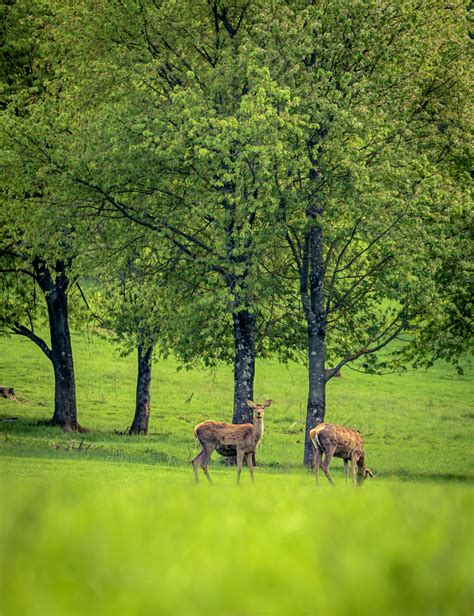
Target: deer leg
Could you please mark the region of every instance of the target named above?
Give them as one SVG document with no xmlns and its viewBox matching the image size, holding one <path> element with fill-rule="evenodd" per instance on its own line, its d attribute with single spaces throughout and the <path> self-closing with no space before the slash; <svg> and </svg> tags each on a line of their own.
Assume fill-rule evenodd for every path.
<svg viewBox="0 0 474 616">
<path fill-rule="evenodd" d="M 316 484 L 318 485 L 318 471 L 321 464 L 322 457 L 322 453 L 318 446 L 317 447 L 314 454 L 313 459 L 313 465 L 315 477 Z"/>
<path fill-rule="evenodd" d="M 253 468 L 254 470 L 253 457 L 254 453 L 252 452 L 246 454 L 247 466 L 248 466 L 252 482 L 254 482 L 254 475 Z"/>
<path fill-rule="evenodd" d="M 352 474 L 353 486 L 355 487 L 357 484 L 356 473 L 356 469 L 357 463 L 355 459 L 353 459 L 352 462 Z"/>
<path fill-rule="evenodd" d="M 199 484 L 198 469 L 199 465 L 202 459 L 205 455 L 205 451 L 203 448 L 201 451 L 192 461 L 193 468 L 195 476 L 195 482 Z"/>
<path fill-rule="evenodd" d="M 336 449 L 336 446 L 334 446 L 329 449 L 325 451 L 325 455 L 324 462 L 322 462 L 321 467 L 323 470 L 327 478 L 331 485 L 334 485 L 334 483 L 331 476 L 329 472 L 329 466 Z"/>
<path fill-rule="evenodd" d="M 358 454 L 353 454 L 351 457 L 352 474 L 353 486 L 356 487 L 357 485 L 357 476 L 356 478 L 357 470 L 357 465 L 359 458 Z"/>
<path fill-rule="evenodd" d="M 241 474 L 244 456 L 244 451 L 239 449 L 237 449 L 237 481 L 238 485 L 240 481 L 240 476 Z"/>
<path fill-rule="evenodd" d="M 344 459 L 344 471 L 345 481 L 346 485 L 348 481 L 349 465 L 349 461 L 346 459 Z"/>
<path fill-rule="evenodd" d="M 212 454 L 215 448 L 215 444 L 214 446 L 210 446 L 204 448 L 205 454 L 201 463 L 201 465 L 202 469 L 208 480 L 211 484 L 213 483 L 208 471 L 208 465 Z"/>
</svg>

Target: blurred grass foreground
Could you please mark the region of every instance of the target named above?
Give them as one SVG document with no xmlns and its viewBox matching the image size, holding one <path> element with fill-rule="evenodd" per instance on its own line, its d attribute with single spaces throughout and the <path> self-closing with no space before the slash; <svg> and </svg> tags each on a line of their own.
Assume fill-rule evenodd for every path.
<svg viewBox="0 0 474 616">
<path fill-rule="evenodd" d="M 109 462 L 61 461 L 42 463 L 12 458 L 3 461 L 11 479 L 1 481 L 1 574 L 0 590 L 2 614 L 230 614 L 470 614 L 472 610 L 472 489 L 462 485 L 437 485 L 389 482 L 365 484 L 364 489 L 316 487 L 305 472 L 289 474 L 259 471 L 255 486 L 246 481 L 238 490 L 233 470 L 217 469 L 214 474 L 220 486 L 192 485 L 190 469 L 119 466 Z M 15 468 L 21 478 L 27 468 L 36 481 L 13 479 Z M 48 481 L 48 472 L 60 475 L 57 481 Z M 81 466 L 78 480 L 72 466 Z"/>
</svg>

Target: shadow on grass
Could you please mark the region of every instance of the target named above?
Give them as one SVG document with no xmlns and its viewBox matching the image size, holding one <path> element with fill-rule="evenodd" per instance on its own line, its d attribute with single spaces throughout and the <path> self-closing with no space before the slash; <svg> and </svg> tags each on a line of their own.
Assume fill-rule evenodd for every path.
<svg viewBox="0 0 474 616">
<path fill-rule="evenodd" d="M 110 451 L 104 450 L 56 449 L 51 446 L 25 443 L 19 447 L 3 447 L 3 455 L 16 458 L 30 458 L 50 460 L 65 460 L 82 459 L 92 463 L 99 462 L 138 464 L 146 466 L 160 466 L 190 468 L 190 460 L 170 455 L 163 451 L 149 451 L 144 454 L 130 453 L 122 451 Z M 380 479 L 392 480 L 404 482 L 462 483 L 467 485 L 474 483 L 474 475 L 465 473 L 440 473 L 418 472 L 404 471 L 382 471 Z M 258 468 L 263 471 L 288 474 L 305 472 L 301 465 L 288 465 L 266 464 L 262 463 Z M 342 471 L 334 474 L 339 484 L 343 485 Z M 216 458 L 213 465 L 217 468 L 225 468 Z M 308 471 L 308 475 L 311 480 L 313 474 Z"/>
<path fill-rule="evenodd" d="M 80 459 L 92 462 L 111 462 L 137 464 L 153 466 L 162 464 L 168 466 L 184 467 L 189 464 L 187 460 L 177 458 L 162 451 L 156 451 L 145 455 L 131 454 L 121 451 L 114 451 L 87 449 L 81 449 L 77 446 L 72 448 L 68 448 L 24 444 L 23 446 L 3 447 L 3 455 L 10 457 L 21 458 L 29 458 L 53 460 L 58 459 L 63 460 Z M 2 455 L 0 452 L 0 459 Z"/>
<path fill-rule="evenodd" d="M 396 479 L 400 481 L 412 481 L 435 482 L 450 482 L 450 481 L 466 483 L 474 483 L 474 476 L 472 473 L 428 472 L 412 471 L 405 469 L 400 469 L 398 470 L 390 470 L 382 471 L 383 477 L 389 479 Z"/>
<path fill-rule="evenodd" d="M 5 421 L 8 417 L 2 416 L 0 420 L 0 448 L 3 455 L 21 458 L 29 457 L 51 459 L 86 459 L 92 461 L 101 461 L 136 463 L 153 465 L 162 464 L 177 466 L 186 464 L 187 460 L 179 458 L 160 449 L 155 449 L 156 440 L 138 440 L 136 436 L 122 435 L 107 431 L 96 430 L 83 434 L 76 432 L 64 432 L 58 427 L 53 427 L 46 422 L 41 420 L 19 418 L 14 421 Z"/>
</svg>

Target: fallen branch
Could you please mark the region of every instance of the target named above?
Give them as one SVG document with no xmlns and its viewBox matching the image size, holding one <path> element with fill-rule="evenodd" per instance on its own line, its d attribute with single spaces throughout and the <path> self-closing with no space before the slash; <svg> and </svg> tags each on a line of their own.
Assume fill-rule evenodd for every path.
<svg viewBox="0 0 474 616">
<path fill-rule="evenodd" d="M 84 445 L 85 441 L 82 438 L 80 442 L 73 440 L 71 440 L 65 443 L 61 442 L 54 443 L 51 448 L 58 449 L 63 449 L 66 451 L 78 451 L 87 452 L 91 445 L 90 441 L 85 447 Z"/>
</svg>

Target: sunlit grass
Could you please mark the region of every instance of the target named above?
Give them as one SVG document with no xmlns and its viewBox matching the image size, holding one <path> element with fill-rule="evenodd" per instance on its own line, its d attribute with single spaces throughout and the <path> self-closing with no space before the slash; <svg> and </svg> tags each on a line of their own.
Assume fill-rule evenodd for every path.
<svg viewBox="0 0 474 616">
<path fill-rule="evenodd" d="M 223 466 L 215 454 L 209 469 L 216 485 L 210 487 L 204 479 L 195 487 L 190 460 L 198 450 L 193 434 L 194 423 L 209 418 L 228 420 L 231 416 L 232 380 L 231 369 L 179 371 L 173 359 L 155 364 L 149 437 L 131 437 L 121 434 L 131 422 L 134 404 L 135 358 L 120 358 L 107 342 L 74 335 L 79 421 L 91 430 L 83 435 L 64 433 L 43 423 L 52 416 L 53 375 L 46 359 L 28 341 L 0 339 L 0 383 L 14 386 L 21 402 L 0 401 L 0 613 L 5 615 L 160 614 L 183 616 L 198 614 L 233 615 L 387 614 L 460 615 L 473 613 L 473 561 L 472 370 L 460 377 L 440 364 L 431 371 L 371 378 L 348 370 L 328 385 L 328 420 L 361 428 L 366 442 L 367 464 L 379 474 L 360 489 L 345 486 L 339 459 L 331 467 L 337 488 L 331 489 L 322 475 L 318 490 L 311 474 L 301 467 L 306 379 L 305 366 L 260 362 L 257 367 L 256 399 L 272 398 L 274 402 L 266 414 L 265 435 L 257 456 L 256 482 L 253 486 L 245 468 L 238 488 L 235 469 Z"/>
<path fill-rule="evenodd" d="M 454 370 L 440 364 L 431 370 L 381 377 L 365 375 L 346 369 L 341 379 L 331 379 L 327 389 L 327 421 L 346 423 L 361 430 L 366 441 L 368 465 L 383 476 L 468 479 L 474 476 L 471 446 L 474 422 L 472 368 L 467 364 L 465 376 L 458 376 Z M 154 463 L 185 464 L 198 452 L 192 426 L 205 419 L 228 420 L 232 417 L 232 369 L 224 366 L 216 370 L 179 370 L 175 360 L 159 361 L 153 366 L 151 431 L 147 438 L 131 438 L 114 433 L 126 431 L 133 418 L 136 370 L 135 357 L 121 358 L 112 345 L 102 340 L 75 334 L 74 338 L 79 422 L 91 430 L 84 438 L 90 449 L 83 455 L 95 458 L 118 458 Z M 13 454 L 62 457 L 69 455 L 59 444 L 75 438 L 35 423 L 51 418 L 53 410 L 53 374 L 48 361 L 29 340 L 0 338 L 0 382 L 14 386 L 23 404 L 17 404 L 0 399 L 0 417 L 17 416 L 18 422 L 0 424 L 0 428 L 10 436 L 10 442 L 0 437 L 0 447 Z M 260 464 L 283 469 L 299 468 L 303 455 L 303 430 L 307 385 L 306 367 L 295 364 L 285 366 L 270 361 L 257 363 L 255 394 L 257 400 L 270 398 L 275 401 L 266 413 L 265 434 L 258 452 Z"/>
<path fill-rule="evenodd" d="M 260 472 L 255 486 L 246 475 L 239 489 L 235 484 L 235 473 L 225 469 L 215 470 L 216 485 L 193 485 L 190 471 L 180 468 L 98 462 L 55 460 L 40 464 L 37 459 L 5 460 L 10 479 L 0 482 L 2 509 L 1 541 L 3 611 L 8 614 L 348 614 L 468 614 L 472 607 L 472 545 L 470 541 L 472 491 L 466 487 L 372 482 L 363 489 L 316 487 L 304 472 L 287 474 Z"/>
</svg>

